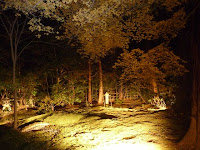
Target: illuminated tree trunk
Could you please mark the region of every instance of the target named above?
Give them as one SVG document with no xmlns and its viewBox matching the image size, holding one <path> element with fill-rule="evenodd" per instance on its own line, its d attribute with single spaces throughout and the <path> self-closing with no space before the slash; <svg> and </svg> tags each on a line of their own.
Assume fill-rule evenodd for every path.
<svg viewBox="0 0 200 150">
<path fill-rule="evenodd" d="M 119 92 L 119 99 L 122 100 L 123 100 L 123 86 L 121 82 Z"/>
<path fill-rule="evenodd" d="M 99 95 L 98 104 L 101 105 L 103 104 L 103 76 L 102 78 L 103 75 L 102 70 L 102 66 L 100 58 L 98 61 L 99 69 Z"/>
<path fill-rule="evenodd" d="M 76 95 L 74 82 L 72 81 L 70 81 L 71 85 L 71 89 L 72 93 L 71 97 L 72 103 L 71 102 L 72 106 L 74 104 Z"/>
<path fill-rule="evenodd" d="M 75 86 L 73 82 L 72 87 L 73 94 L 72 97 L 74 103 L 76 97 Z"/>
<path fill-rule="evenodd" d="M 157 84 L 155 79 L 152 79 L 151 83 L 153 87 L 153 92 L 156 94 L 158 94 L 158 89 Z"/>
<path fill-rule="evenodd" d="M 46 82 L 47 88 L 46 86 L 47 95 L 50 96 L 49 89 L 48 76 L 46 76 Z"/>
<path fill-rule="evenodd" d="M 188 131 L 184 137 L 178 144 L 178 146 L 182 149 L 192 149 L 199 150 L 200 148 L 200 50 L 199 52 L 200 44 L 200 22 L 199 17 L 200 13 L 200 9 L 198 9 L 195 14 L 193 19 L 192 26 L 192 32 L 191 43 L 191 48 L 190 50 L 192 55 L 193 61 L 193 83 L 192 102 L 192 109 L 191 118 L 190 127 Z"/>
<path fill-rule="evenodd" d="M 89 71 L 88 76 L 88 101 L 91 105 L 92 103 L 92 92 L 91 79 L 92 81 L 91 76 L 91 62 L 89 59 L 88 63 L 88 67 Z"/>
</svg>

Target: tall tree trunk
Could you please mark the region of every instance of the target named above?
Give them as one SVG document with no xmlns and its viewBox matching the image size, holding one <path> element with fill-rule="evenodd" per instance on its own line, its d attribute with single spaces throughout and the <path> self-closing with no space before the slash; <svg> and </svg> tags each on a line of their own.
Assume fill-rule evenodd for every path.
<svg viewBox="0 0 200 150">
<path fill-rule="evenodd" d="M 16 72 L 16 61 L 13 61 L 13 81 L 14 95 L 14 129 L 17 129 L 17 98 L 16 83 L 16 74 L 15 76 Z"/>
<path fill-rule="evenodd" d="M 153 92 L 156 94 L 158 94 L 158 90 L 157 83 L 155 79 L 152 79 L 151 83 L 153 87 Z"/>
<path fill-rule="evenodd" d="M 88 77 L 88 100 L 89 104 L 92 104 L 92 88 L 91 83 L 92 79 L 91 74 L 91 62 L 89 59 L 88 64 L 88 70 L 89 68 Z"/>
<path fill-rule="evenodd" d="M 72 81 L 72 88 L 71 86 L 72 90 L 72 100 L 73 104 L 74 104 L 76 96 L 75 87 L 74 83 Z"/>
<path fill-rule="evenodd" d="M 102 66 L 100 58 L 98 61 L 99 69 L 99 95 L 98 104 L 101 105 L 103 104 L 103 79 Z"/>
<path fill-rule="evenodd" d="M 190 126 L 188 131 L 182 140 L 178 143 L 178 147 L 182 149 L 192 149 L 199 150 L 200 148 L 200 50 L 199 52 L 200 44 L 200 22 L 199 18 L 200 14 L 200 9 L 197 9 L 194 15 L 193 21 L 192 24 L 191 42 L 191 49 L 190 49 L 193 61 L 192 66 L 193 64 L 193 83 L 192 102 L 192 110 Z"/>
<path fill-rule="evenodd" d="M 71 84 L 71 89 L 72 93 L 71 98 L 71 104 L 73 105 L 75 101 L 76 95 L 75 86 L 73 81 L 69 81 Z"/>
<path fill-rule="evenodd" d="M 47 87 L 46 88 L 47 94 L 50 98 L 49 87 L 48 80 L 48 76 L 46 76 L 46 83 Z"/>
<path fill-rule="evenodd" d="M 13 67 L 13 82 L 14 98 L 14 123 L 13 125 L 14 129 L 17 129 L 17 97 L 16 82 L 16 71 L 17 55 L 17 46 L 13 39 L 13 31 L 11 31 L 10 36 L 10 44 L 11 52 Z"/>
<path fill-rule="evenodd" d="M 17 60 L 18 58 L 21 54 L 32 41 L 25 45 L 19 53 L 18 48 L 18 47 L 21 41 L 22 35 L 24 32 L 24 31 L 26 24 L 26 19 L 23 23 L 19 23 L 18 16 L 17 14 L 13 20 L 12 20 L 7 16 L 4 13 L 4 20 L 1 16 L 0 19 L 3 24 L 3 26 L 9 38 L 10 47 L 12 60 L 13 66 L 13 81 L 14 99 L 14 129 L 17 129 L 17 99 L 16 82 L 16 66 Z"/>
<path fill-rule="evenodd" d="M 122 100 L 123 100 L 123 84 L 121 82 L 119 92 L 119 99 Z"/>
</svg>

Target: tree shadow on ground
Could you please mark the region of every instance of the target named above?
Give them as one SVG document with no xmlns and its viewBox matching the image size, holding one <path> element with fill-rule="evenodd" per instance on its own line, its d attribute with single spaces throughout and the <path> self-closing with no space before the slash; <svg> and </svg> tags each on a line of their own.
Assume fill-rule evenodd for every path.
<svg viewBox="0 0 200 150">
<path fill-rule="evenodd" d="M 45 141 L 41 141 L 33 139 L 28 134 L 17 131 L 19 130 L 15 130 L 12 128 L 4 125 L 0 125 L 0 149 L 3 150 L 36 150 L 41 150 L 48 149 L 48 146 L 46 142 Z"/>
<path fill-rule="evenodd" d="M 88 113 L 87 112 L 86 117 L 95 117 L 96 116 L 100 118 L 98 119 L 108 119 L 119 118 L 113 115 L 109 115 L 105 113 Z"/>
</svg>

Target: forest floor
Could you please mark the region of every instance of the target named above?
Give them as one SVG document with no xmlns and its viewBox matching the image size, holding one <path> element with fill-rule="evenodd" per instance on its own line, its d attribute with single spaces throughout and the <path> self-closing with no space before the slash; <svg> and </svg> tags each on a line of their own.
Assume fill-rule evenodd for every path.
<svg viewBox="0 0 200 150">
<path fill-rule="evenodd" d="M 98 107 L 72 108 L 64 108 L 52 113 L 40 115 L 36 115 L 36 110 L 29 109 L 19 112 L 19 132 L 10 128 L 9 119 L 5 117 L 0 119 L 0 142 L 0 149 L 3 150 L 66 150 L 119 150 L 123 149 L 130 150 L 134 149 L 137 150 L 176 150 L 176 144 L 184 135 L 187 130 L 188 125 L 184 116 L 176 114 L 172 109 L 161 110 L 148 108 L 144 106 L 138 106 L 134 108 L 105 107 L 97 106 Z M 41 123 L 48 123 L 49 125 L 39 130 L 40 129 L 35 130 L 30 128 L 32 124 Z"/>
</svg>

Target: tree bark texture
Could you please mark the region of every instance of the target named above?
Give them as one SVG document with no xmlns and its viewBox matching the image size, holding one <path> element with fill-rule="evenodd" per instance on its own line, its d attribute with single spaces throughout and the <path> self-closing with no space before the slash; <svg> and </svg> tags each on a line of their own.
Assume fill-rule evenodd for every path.
<svg viewBox="0 0 200 150">
<path fill-rule="evenodd" d="M 100 58 L 98 61 L 99 69 L 99 95 L 98 104 L 101 105 L 103 104 L 103 79 L 102 66 Z"/>
</svg>

